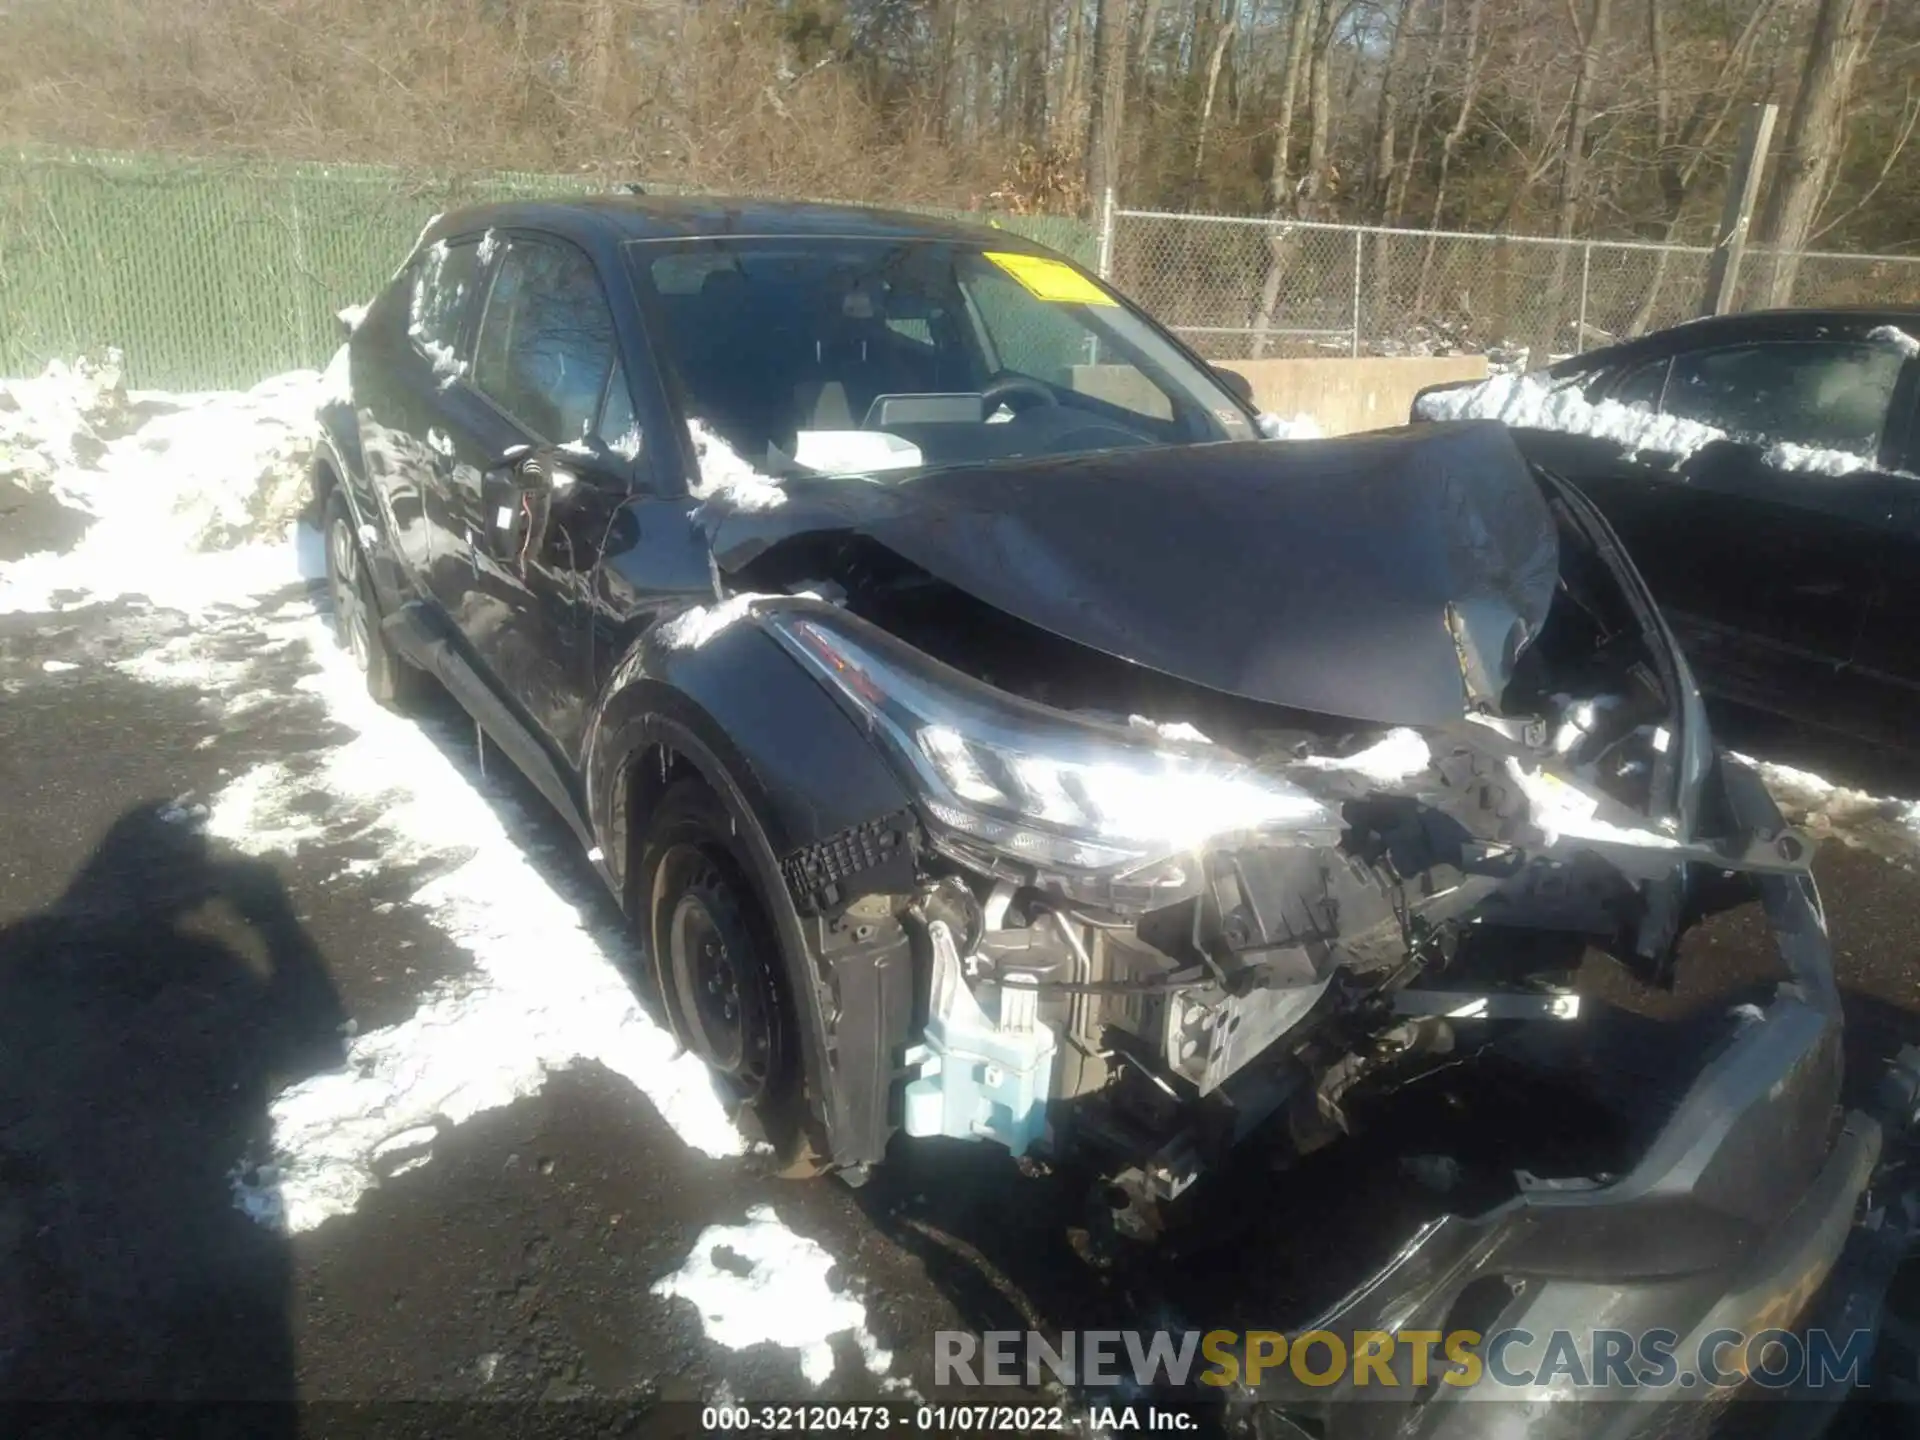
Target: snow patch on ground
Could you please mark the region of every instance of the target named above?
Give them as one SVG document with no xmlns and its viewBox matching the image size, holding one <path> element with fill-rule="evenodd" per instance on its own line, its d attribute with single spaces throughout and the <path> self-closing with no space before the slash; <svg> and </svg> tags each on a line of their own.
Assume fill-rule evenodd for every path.
<svg viewBox="0 0 1920 1440">
<path fill-rule="evenodd" d="M 363 681 L 316 618 L 303 622 L 318 667 L 296 687 L 323 702 L 330 717 L 355 732 L 351 740 L 320 753 L 318 767 L 303 773 L 275 761 L 237 778 L 213 801 L 209 830 L 252 853 L 294 849 L 322 838 L 372 838 L 387 865 L 421 863 L 440 871 L 410 898 L 428 919 L 473 956 L 475 972 L 431 990 L 411 1019 L 352 1039 L 346 1069 L 309 1078 L 281 1093 L 272 1104 L 273 1152 L 260 1172 L 236 1180 L 236 1201 L 250 1213 L 296 1232 L 353 1209 L 377 1180 L 380 1155 L 423 1128 L 456 1123 L 540 1090 L 549 1074 L 592 1060 L 634 1083 L 687 1145 L 715 1158 L 743 1155 L 747 1144 L 726 1113 L 707 1069 L 640 1008 L 623 970 L 629 959 L 621 936 L 597 933 L 586 916 L 535 869 L 499 812 L 420 725 L 381 709 L 366 696 Z"/>
<path fill-rule="evenodd" d="M 789 1229 L 769 1205 L 752 1206 L 743 1225 L 710 1225 L 702 1231 L 684 1265 L 652 1286 L 652 1294 L 686 1299 L 696 1305 L 707 1337 L 734 1351 L 768 1342 L 798 1351 L 804 1377 L 816 1388 L 829 1380 L 835 1368 L 830 1338 L 850 1333 L 871 1373 L 885 1375 L 892 1361 L 867 1328 L 865 1307 L 858 1298 L 830 1286 L 829 1275 L 835 1261 L 818 1243 Z"/>
<path fill-rule="evenodd" d="M 348 738 L 312 753 L 289 753 L 237 776 L 206 807 L 178 805 L 179 818 L 256 855 L 294 851 L 323 842 L 373 842 L 381 857 L 362 869 L 418 864 L 431 875 L 410 900 L 473 958 L 473 971 L 428 992 L 410 1020 L 351 1039 L 346 1067 L 292 1085 L 272 1102 L 272 1154 L 245 1159 L 232 1176 L 236 1203 L 256 1218 L 298 1232 L 351 1209 L 395 1164 L 393 1150 L 429 1145 L 438 1129 L 539 1090 L 550 1073 L 592 1060 L 633 1082 L 689 1146 L 712 1157 L 740 1156 L 748 1150 L 704 1067 L 641 1009 L 626 978 L 633 957 L 621 927 L 603 930 L 531 864 L 510 824 L 518 812 L 490 798 L 422 725 L 380 708 L 310 602 L 288 593 L 313 571 L 318 539 L 302 527 L 289 544 L 250 543 L 288 478 L 302 482 L 316 405 L 324 393 L 344 394 L 345 348 L 323 376 L 312 371 L 277 377 L 245 393 L 137 397 L 106 434 L 100 417 L 121 415 L 117 373 L 84 365 L 50 367 L 4 414 L 8 444 L 27 444 L 38 480 L 99 518 L 75 549 L 0 566 L 0 610 L 51 610 L 122 595 L 147 596 L 153 607 L 115 620 L 141 647 L 115 669 L 151 684 L 194 689 L 234 721 L 273 705 L 257 666 L 268 658 L 307 663 L 290 696 L 277 671 L 278 703 L 317 702 Z M 717 629 L 733 612 L 698 622 Z"/>
<path fill-rule="evenodd" d="M 1814 839 L 1828 838 L 1889 855 L 1909 857 L 1920 843 L 1920 802 L 1879 796 L 1831 782 L 1813 772 L 1733 753 L 1730 757 L 1756 770 L 1788 822 L 1807 831 Z"/>
<path fill-rule="evenodd" d="M 128 397 L 120 385 L 116 362 L 53 364 L 37 379 L 0 384 L 17 409 L 0 408 L 0 468 L 52 492 L 60 503 L 96 517 L 77 546 L 67 554 L 36 553 L 0 567 L 0 613 L 61 611 L 125 596 L 145 596 L 156 606 L 195 613 L 285 584 L 289 561 L 283 537 L 303 504 L 323 376 L 313 371 L 288 372 L 243 392 Z"/>
</svg>

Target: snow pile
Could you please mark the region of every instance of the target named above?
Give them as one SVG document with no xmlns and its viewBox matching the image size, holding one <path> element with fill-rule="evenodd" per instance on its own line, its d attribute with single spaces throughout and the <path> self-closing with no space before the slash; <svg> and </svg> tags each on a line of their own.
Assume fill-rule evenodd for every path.
<svg viewBox="0 0 1920 1440">
<path fill-rule="evenodd" d="M 64 609 L 126 595 L 145 595 L 157 606 L 195 611 L 269 588 L 292 564 L 285 546 L 261 538 L 285 533 L 304 503 L 318 404 L 328 389 L 320 372 L 297 371 L 270 378 L 246 392 L 126 396 L 111 358 L 107 364 L 51 365 L 37 380 L 8 382 L 2 391 L 19 409 L 0 409 L 4 445 L 13 473 L 49 490 L 63 504 L 97 518 L 75 550 L 63 555 L 39 553 L 0 568 L 0 613 Z M 180 557 L 203 551 L 220 552 L 216 563 L 183 567 Z"/>
<path fill-rule="evenodd" d="M 123 355 L 117 350 L 109 350 L 99 357 L 84 357 L 70 364 L 55 360 L 36 378 L 0 381 L 0 478 L 11 478 L 31 489 L 47 488 L 62 471 L 84 468 L 99 461 L 109 440 L 123 433 L 128 425 L 128 399 L 122 379 Z"/>
<path fill-rule="evenodd" d="M 798 1350 L 803 1374 L 815 1388 L 830 1380 L 835 1366 L 830 1338 L 850 1332 L 870 1372 L 884 1376 L 892 1361 L 867 1328 L 865 1307 L 857 1298 L 832 1288 L 828 1279 L 835 1260 L 816 1242 L 791 1231 L 768 1205 L 755 1205 L 742 1225 L 712 1225 L 702 1231 L 684 1265 L 652 1286 L 655 1295 L 684 1298 L 695 1304 L 708 1337 L 729 1349 L 742 1350 L 764 1342 Z"/>
<path fill-rule="evenodd" d="M 1755 769 L 1789 823 L 1806 830 L 1813 838 L 1829 838 L 1887 855 L 1910 856 L 1920 838 L 1920 802 L 1881 797 L 1834 783 L 1808 771 L 1736 754 L 1731 757 Z"/>
</svg>

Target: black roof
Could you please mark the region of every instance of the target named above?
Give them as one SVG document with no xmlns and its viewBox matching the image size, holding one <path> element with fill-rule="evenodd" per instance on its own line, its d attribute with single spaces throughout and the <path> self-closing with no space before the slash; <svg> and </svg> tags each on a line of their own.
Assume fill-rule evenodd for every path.
<svg viewBox="0 0 1920 1440">
<path fill-rule="evenodd" d="M 1559 362 L 1548 372 L 1555 375 L 1577 374 L 1620 362 L 1653 358 L 1706 345 L 1861 336 L 1877 327 L 1891 325 L 1920 336 L 1920 305 L 1894 305 L 1762 310 L 1703 317 Z"/>
<path fill-rule="evenodd" d="M 1041 246 L 1010 231 L 946 218 L 864 207 L 719 196 L 663 196 L 630 194 L 585 196 L 499 203 L 464 208 L 437 218 L 422 239 L 487 228 L 521 225 L 584 237 L 642 241 L 732 236 L 851 238 L 920 240 L 992 245 L 1007 249 L 1042 250 Z"/>
</svg>

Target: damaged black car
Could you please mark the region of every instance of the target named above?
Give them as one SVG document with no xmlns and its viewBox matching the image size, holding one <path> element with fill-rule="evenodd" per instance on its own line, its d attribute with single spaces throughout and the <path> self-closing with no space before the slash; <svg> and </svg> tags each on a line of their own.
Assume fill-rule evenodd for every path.
<svg viewBox="0 0 1920 1440">
<path fill-rule="evenodd" d="M 384 701 L 434 675 L 563 815 L 634 923 L 671 1025 L 780 1142 L 784 1164 L 860 1182 L 898 1145 L 949 1136 L 1096 1168 L 1119 1235 L 1150 1239 L 1189 1190 L 1242 1146 L 1308 1153 L 1342 1142 L 1353 1098 L 1490 1049 L 1633 1115 L 1634 1151 L 1606 1168 L 1521 1170 L 1499 1203 L 1394 1238 L 1380 1267 L 1333 1308 L 1340 1327 L 1438 1325 L 1476 1281 L 1502 1276 L 1506 1322 L 1568 1323 L 1602 1302 L 1610 1324 L 1790 1325 L 1838 1256 L 1881 1146 L 1875 1121 L 1839 1111 L 1841 1017 L 1809 851 L 1749 770 L 1716 752 L 1687 663 L 1609 527 L 1581 494 L 1526 462 L 1500 425 L 1463 422 L 1316 443 L 1266 440 L 1243 381 L 1208 366 L 1081 267 L 1007 232 L 863 210 L 626 197 L 480 208 L 438 219 L 344 346 L 314 480 L 340 634 Z M 1656 1080 L 1605 1064 L 1612 1013 L 1566 984 L 1569 954 L 1602 950 L 1639 986 L 1669 984 L 1688 927 L 1734 903 L 1762 909 L 1778 955 L 1764 995 L 1685 1035 Z"/>
</svg>

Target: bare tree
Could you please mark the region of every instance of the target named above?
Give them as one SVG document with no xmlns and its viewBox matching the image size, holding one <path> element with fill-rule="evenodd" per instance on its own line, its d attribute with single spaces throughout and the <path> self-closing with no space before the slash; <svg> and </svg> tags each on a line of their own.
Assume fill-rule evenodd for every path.
<svg viewBox="0 0 1920 1440">
<path fill-rule="evenodd" d="M 1769 305 L 1789 305 L 1804 249 L 1814 226 L 1845 137 L 1848 101 L 1856 69 L 1870 48 L 1870 23 L 1877 12 L 1884 14 L 1884 0 L 1821 0 L 1808 41 L 1806 61 L 1784 139 L 1779 165 L 1757 231 L 1775 255 L 1766 292 Z"/>
<path fill-rule="evenodd" d="M 1578 62 L 1569 102 L 1564 145 L 1561 152 L 1555 237 L 1564 240 L 1573 238 L 1578 213 L 1585 196 L 1588 134 L 1592 119 L 1592 98 L 1611 0 L 1592 0 L 1583 25 L 1574 0 L 1568 0 L 1568 16 L 1573 26 L 1578 50 Z M 1533 361 L 1544 364 L 1556 339 L 1563 307 L 1569 260 L 1568 246 L 1555 247 L 1552 269 L 1532 349 Z"/>
<path fill-rule="evenodd" d="M 1222 12 L 1215 27 L 1205 63 L 1203 93 L 1196 131 L 1193 170 L 1196 177 L 1203 175 L 1207 142 L 1222 65 L 1228 48 L 1234 38 L 1238 16 L 1238 0 L 1221 0 Z"/>
<path fill-rule="evenodd" d="M 1117 186 L 1127 72 L 1127 36 L 1128 0 L 1098 0 L 1098 16 L 1095 29 L 1094 66 L 1096 77 L 1091 110 L 1087 166 L 1089 203 L 1098 211 L 1108 190 Z"/>
<path fill-rule="evenodd" d="M 1268 185 L 1269 214 L 1277 220 L 1294 213 L 1297 206 L 1296 188 L 1290 178 L 1290 158 L 1294 118 L 1302 79 L 1309 69 L 1317 18 L 1328 0 L 1294 0 L 1286 54 L 1283 86 Z M 1278 227 L 1268 237 L 1269 256 L 1254 320 L 1252 351 L 1255 358 L 1264 354 L 1287 264 L 1290 232 Z"/>
</svg>

